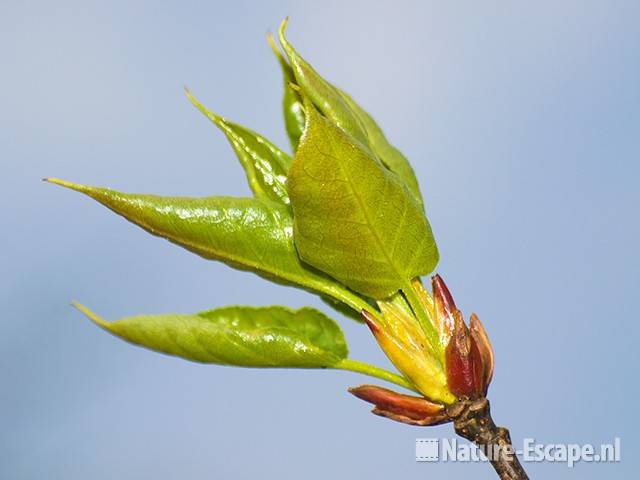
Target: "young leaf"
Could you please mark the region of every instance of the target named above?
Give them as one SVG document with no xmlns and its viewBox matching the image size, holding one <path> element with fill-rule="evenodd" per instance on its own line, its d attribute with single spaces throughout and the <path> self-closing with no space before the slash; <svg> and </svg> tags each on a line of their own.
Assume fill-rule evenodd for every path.
<svg viewBox="0 0 640 480">
<path fill-rule="evenodd" d="M 349 95 L 342 91 L 338 90 L 340 94 L 353 112 L 360 120 L 367 133 L 367 136 L 370 147 L 387 168 L 396 174 L 401 178 L 420 206 L 424 211 L 423 199 L 417 179 L 413 170 L 409 162 L 399 150 L 389 143 L 381 129 L 370 115 L 357 104 Z"/>
<path fill-rule="evenodd" d="M 181 246 L 207 259 L 221 261 L 234 268 L 251 271 L 276 282 L 291 284 L 330 296 L 359 311 L 367 305 L 363 300 L 335 281 L 301 263 L 294 246 L 291 212 L 287 206 L 260 199 L 223 197 L 191 198 L 119 193 L 108 189 L 74 184 L 56 179 L 47 179 L 48 181 L 83 193 L 149 232 Z"/>
<path fill-rule="evenodd" d="M 284 31 L 286 24 L 286 19 L 281 25 L 279 32 L 279 39 L 288 58 L 297 83 L 301 87 L 302 91 L 323 114 L 355 139 L 369 148 L 388 169 L 400 177 L 422 209 L 423 201 L 416 177 L 407 159 L 394 147 L 387 140 L 380 128 L 369 114 L 365 111 L 349 96 L 325 80 L 302 58 L 285 38 Z"/>
<path fill-rule="evenodd" d="M 287 40 L 284 35 L 287 20 L 285 19 L 279 28 L 279 39 L 294 74 L 296 83 L 301 88 L 304 95 L 325 115 L 356 139 L 365 145 L 369 145 L 366 131 L 360 120 L 351 110 L 346 101 L 335 87 L 321 77 L 295 50 Z"/>
<path fill-rule="evenodd" d="M 80 304 L 74 305 L 104 330 L 130 343 L 163 353 L 197 362 L 249 367 L 320 368 L 333 366 L 347 357 L 348 351 L 342 332 L 335 322 L 317 310 L 310 308 L 294 310 L 279 306 L 265 307 L 251 307 L 237 306 L 225 307 L 194 314 L 174 314 L 133 316 L 110 322 L 105 321 Z"/>
<path fill-rule="evenodd" d="M 322 271 L 327 273 L 354 291 L 381 300 L 407 285 L 411 278 L 431 272 L 437 263 L 438 253 L 430 227 L 419 207 L 398 178 L 382 166 L 369 152 L 333 123 L 320 115 L 312 105 L 306 103 L 307 126 L 291 168 L 287 185 L 294 215 L 294 237 L 296 246 L 302 259 Z"/>
<path fill-rule="evenodd" d="M 226 135 L 245 171 L 249 185 L 256 198 L 271 200 L 288 205 L 289 200 L 285 184 L 289 167 L 291 163 L 291 158 L 262 136 L 250 130 L 229 121 L 209 111 L 193 97 L 189 90 L 185 89 L 186 96 L 196 108 L 200 111 Z"/>
<path fill-rule="evenodd" d="M 284 87 L 284 92 L 282 101 L 282 105 L 285 127 L 291 146 L 293 153 L 297 150 L 300 138 L 304 130 L 305 120 L 302 99 L 300 95 L 292 86 L 295 82 L 295 76 L 291 67 L 281 53 L 275 43 L 270 33 L 267 37 L 267 39 L 271 48 L 277 59 L 282 71 Z"/>
</svg>

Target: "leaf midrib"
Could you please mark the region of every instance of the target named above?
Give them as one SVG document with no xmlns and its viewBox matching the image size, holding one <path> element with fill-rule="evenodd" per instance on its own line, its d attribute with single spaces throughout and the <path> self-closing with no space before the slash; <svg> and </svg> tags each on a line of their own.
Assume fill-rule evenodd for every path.
<svg viewBox="0 0 640 480">
<path fill-rule="evenodd" d="M 351 177 L 340 160 L 336 157 L 330 154 L 325 153 L 321 151 L 318 145 L 314 145 L 319 154 L 332 158 L 338 166 L 346 179 L 346 183 L 351 191 L 353 196 L 356 200 L 360 207 L 367 222 L 367 226 L 370 231 L 380 250 L 395 273 L 398 279 L 402 279 L 402 275 L 400 274 L 391 258 L 388 254 L 381 239 L 373 227 L 367 208 L 365 207 L 366 203 L 357 192 L 355 188 Z M 385 174 L 385 182 L 389 182 L 390 180 Z"/>
</svg>

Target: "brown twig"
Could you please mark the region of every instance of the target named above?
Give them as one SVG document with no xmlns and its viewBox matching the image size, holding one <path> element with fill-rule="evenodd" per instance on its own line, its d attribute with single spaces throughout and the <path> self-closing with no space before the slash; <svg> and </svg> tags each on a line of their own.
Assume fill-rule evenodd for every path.
<svg viewBox="0 0 640 480">
<path fill-rule="evenodd" d="M 477 445 L 489 460 L 501 480 L 528 480 L 529 478 L 519 461 L 512 446 L 509 431 L 505 428 L 496 426 L 491 416 L 489 402 L 485 397 L 474 400 L 460 400 L 449 408 L 447 412 L 452 420 L 457 434 Z"/>
</svg>

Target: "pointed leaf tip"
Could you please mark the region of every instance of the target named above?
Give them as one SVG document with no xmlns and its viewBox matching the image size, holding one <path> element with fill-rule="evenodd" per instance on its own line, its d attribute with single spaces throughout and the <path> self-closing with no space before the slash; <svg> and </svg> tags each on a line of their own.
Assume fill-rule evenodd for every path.
<svg viewBox="0 0 640 480">
<path fill-rule="evenodd" d="M 96 314 L 83 305 L 75 301 L 71 301 L 71 305 L 82 313 L 88 318 L 95 324 L 100 327 L 108 330 L 108 322 L 107 322 Z"/>
<path fill-rule="evenodd" d="M 301 93 L 297 85 L 295 85 L 295 74 L 287 59 L 275 43 L 273 36 L 269 33 L 267 40 L 280 66 L 283 77 L 284 90 L 282 100 L 282 108 L 286 132 L 288 136 L 292 151 L 296 151 L 305 126 L 305 117 L 302 105 Z"/>
<path fill-rule="evenodd" d="M 196 99 L 192 93 L 189 88 L 185 87 L 184 90 L 185 95 L 192 104 L 194 106 L 213 122 L 217 124 L 221 120 L 220 116 L 210 111 L 202 104 Z"/>
<path fill-rule="evenodd" d="M 288 56 L 290 55 L 289 51 L 293 50 L 291 46 L 285 36 L 285 32 L 288 22 L 288 17 L 285 17 L 280 24 L 278 31 L 278 39 L 283 49 L 284 49 Z"/>
<path fill-rule="evenodd" d="M 43 179 L 43 181 L 69 189 L 82 193 L 87 193 L 93 190 L 95 188 L 86 185 L 78 184 L 73 183 L 68 181 L 56 178 L 48 177 Z"/>
<path fill-rule="evenodd" d="M 281 22 L 278 29 L 278 33 L 283 36 L 287 25 L 289 20 L 289 16 L 285 16 L 283 20 Z"/>
<path fill-rule="evenodd" d="M 72 185 L 71 183 L 57 178 L 51 177 L 46 177 L 41 180 L 48 183 L 49 183 L 58 185 L 66 187 L 70 187 Z"/>
<path fill-rule="evenodd" d="M 282 55 L 276 44 L 275 40 L 272 33 L 269 30 L 266 35 L 266 40 L 274 54 L 279 58 L 283 57 L 282 56 Z"/>
<path fill-rule="evenodd" d="M 185 93 L 190 102 L 218 128 L 222 131 L 231 145 L 246 174 L 248 183 L 255 197 L 274 201 L 287 205 L 289 201 L 286 186 L 287 171 L 291 162 L 291 158 L 268 140 L 255 132 L 230 121 L 225 118 L 210 111 L 199 102 L 195 98 L 187 89 Z"/>
</svg>

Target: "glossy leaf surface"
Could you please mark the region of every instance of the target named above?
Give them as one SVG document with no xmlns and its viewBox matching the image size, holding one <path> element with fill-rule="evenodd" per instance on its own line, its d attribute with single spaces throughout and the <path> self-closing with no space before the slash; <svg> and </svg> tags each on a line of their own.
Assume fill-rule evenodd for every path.
<svg viewBox="0 0 640 480">
<path fill-rule="evenodd" d="M 312 105 L 307 104 L 307 126 L 291 168 L 287 185 L 294 214 L 294 236 L 297 249 L 302 259 L 322 271 L 327 273 L 355 291 L 377 299 L 385 298 L 406 285 L 411 278 L 430 273 L 437 263 L 438 253 L 430 227 L 419 207 L 397 176 L 385 169 L 370 153 L 341 129 L 319 114 Z"/>
<path fill-rule="evenodd" d="M 75 304 L 78 308 L 103 329 L 133 344 L 153 350 L 197 362 L 248 367 L 271 367 L 314 368 L 329 367 L 346 358 L 348 351 L 343 335 L 336 323 L 320 312 L 311 308 L 295 310 L 277 306 L 267 307 L 226 307 L 193 314 L 144 315 L 128 317 L 112 322 L 106 322 L 82 306 Z"/>
<path fill-rule="evenodd" d="M 207 109 L 193 97 L 189 90 L 185 90 L 186 95 L 193 105 L 200 111 L 225 134 L 245 171 L 249 185 L 256 198 L 271 200 L 285 204 L 289 203 L 286 185 L 287 172 L 291 163 L 291 158 L 262 136 L 213 113 Z"/>
<path fill-rule="evenodd" d="M 83 193 L 151 233 L 181 246 L 207 259 L 218 260 L 238 269 L 251 271 L 278 282 L 292 284 L 327 295 L 348 304 L 359 311 L 364 301 L 333 280 L 303 264 L 297 255 L 293 241 L 293 228 L 290 208 L 273 202 L 248 198 L 220 197 L 192 198 L 120 193 L 109 189 L 74 184 L 56 179 L 47 180 Z"/>
</svg>

